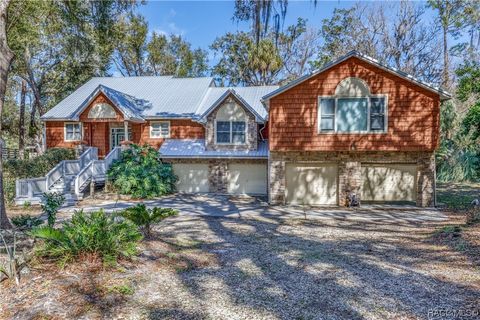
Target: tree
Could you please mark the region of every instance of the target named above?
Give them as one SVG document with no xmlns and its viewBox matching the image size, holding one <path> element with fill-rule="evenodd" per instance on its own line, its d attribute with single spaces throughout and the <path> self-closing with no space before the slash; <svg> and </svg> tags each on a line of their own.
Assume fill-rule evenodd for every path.
<svg viewBox="0 0 480 320">
<path fill-rule="evenodd" d="M 215 54 L 221 57 L 219 61 L 213 68 L 212 72 L 215 76 L 217 82 L 222 85 L 266 85 L 276 83 L 276 77 L 282 66 L 282 61 L 278 50 L 272 40 L 267 38 L 263 39 L 256 46 L 254 36 L 243 31 L 236 33 L 228 33 L 221 37 L 217 38 L 211 46 L 211 49 L 215 51 Z"/>
<path fill-rule="evenodd" d="M 233 17 L 238 21 L 251 21 L 252 25 L 251 28 L 255 42 L 258 45 L 261 39 L 267 36 L 267 35 L 269 33 L 273 18 L 273 28 L 275 36 L 279 35 L 281 24 L 285 18 L 287 10 L 288 0 L 235 0 L 235 9 Z"/>
<path fill-rule="evenodd" d="M 124 76 L 161 75 L 173 75 L 181 77 L 188 77 L 203 76 L 208 68 L 207 59 L 207 54 L 204 50 L 198 49 L 191 50 L 191 45 L 180 36 L 173 35 L 167 36 L 154 32 L 149 40 L 148 37 L 148 24 L 143 16 L 130 14 L 119 23 L 117 33 L 117 45 L 114 57 L 114 62 L 119 72 Z"/>
<path fill-rule="evenodd" d="M 437 20 L 442 30 L 443 67 L 442 85 L 445 87 L 449 87 L 451 83 L 450 74 L 450 62 L 448 38 L 451 35 L 457 36 L 460 28 L 461 27 L 462 11 L 465 1 L 461 0 L 429 0 L 428 5 L 437 12 Z"/>
<path fill-rule="evenodd" d="M 3 183 L 3 163 L 1 151 L 3 146 L 3 141 L 1 138 L 2 129 L 1 128 L 1 116 L 2 114 L 5 96 L 7 86 L 8 74 L 12 60 L 14 57 L 13 53 L 9 47 L 7 41 L 6 25 L 7 21 L 7 11 L 10 0 L 1 0 L 0 3 L 0 229 L 10 229 L 12 226 L 6 214 Z"/>
</svg>

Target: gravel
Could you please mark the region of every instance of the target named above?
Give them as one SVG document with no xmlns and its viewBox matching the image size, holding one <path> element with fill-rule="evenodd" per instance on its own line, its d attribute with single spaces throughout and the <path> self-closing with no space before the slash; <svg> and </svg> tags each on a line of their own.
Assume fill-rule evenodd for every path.
<svg viewBox="0 0 480 320">
<path fill-rule="evenodd" d="M 155 229 L 155 238 L 141 244 L 142 254 L 133 262 L 124 262 L 115 270 L 92 270 L 80 267 L 54 272 L 47 269 L 37 270 L 17 288 L 10 284 L 1 286 L 0 318 L 26 319 L 33 318 L 132 319 L 432 319 L 432 310 L 476 310 L 480 301 L 480 269 L 462 253 L 432 241 L 433 231 L 450 221 L 419 222 L 358 219 L 351 219 L 347 216 L 304 220 L 272 214 L 265 216 L 250 216 L 246 218 L 181 215 L 167 219 Z M 107 289 L 125 285 L 133 289 L 133 293 L 119 294 Z"/>
</svg>

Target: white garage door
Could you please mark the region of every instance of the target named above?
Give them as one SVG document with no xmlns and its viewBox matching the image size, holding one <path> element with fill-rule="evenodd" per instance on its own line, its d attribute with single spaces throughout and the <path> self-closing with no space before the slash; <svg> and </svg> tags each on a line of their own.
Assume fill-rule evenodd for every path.
<svg viewBox="0 0 480 320">
<path fill-rule="evenodd" d="M 177 191 L 182 192 L 190 193 L 205 192 L 209 192 L 208 181 L 208 164 L 188 164 L 183 163 L 179 164 L 173 164 L 173 172 L 177 175 L 178 179 L 177 184 Z"/>
<path fill-rule="evenodd" d="M 289 204 L 322 205 L 337 205 L 337 186 L 338 168 L 336 164 L 286 164 L 286 202 Z"/>
<path fill-rule="evenodd" d="M 228 179 L 227 192 L 233 194 L 267 194 L 267 164 L 229 164 L 229 170 Z"/>
<path fill-rule="evenodd" d="M 362 164 L 362 185 L 361 200 L 366 201 L 416 201 L 416 165 L 412 164 Z"/>
</svg>

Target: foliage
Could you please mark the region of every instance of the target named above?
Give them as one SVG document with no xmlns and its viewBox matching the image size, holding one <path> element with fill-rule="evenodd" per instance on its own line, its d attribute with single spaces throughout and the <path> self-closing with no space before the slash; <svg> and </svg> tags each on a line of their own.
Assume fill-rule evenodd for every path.
<svg viewBox="0 0 480 320">
<path fill-rule="evenodd" d="M 480 99 L 476 104 L 471 107 L 468 111 L 462 122 L 463 132 L 464 134 L 468 134 L 471 130 L 472 132 L 472 137 L 475 141 L 476 139 L 479 145 L 480 143 Z"/>
<path fill-rule="evenodd" d="M 113 183 L 113 187 L 121 194 L 130 195 L 135 198 L 150 198 L 171 193 L 175 191 L 175 183 L 178 179 L 173 173 L 171 165 L 165 164 L 160 161 L 158 151 L 149 145 L 140 146 L 136 145 L 132 145 L 130 149 L 123 152 L 120 160 L 116 161 L 111 167 L 108 172 L 108 177 Z"/>
<path fill-rule="evenodd" d="M 48 225 L 49 227 L 53 227 L 55 223 L 56 219 L 56 214 L 59 208 L 61 207 L 65 200 L 65 198 L 61 193 L 57 193 L 53 192 L 55 193 L 44 193 L 43 196 L 43 203 L 41 207 L 42 207 L 43 214 L 47 215 L 47 219 Z"/>
<path fill-rule="evenodd" d="M 117 26 L 117 44 L 113 61 L 114 61 L 117 68 L 123 76 L 132 76 L 153 75 L 157 76 L 166 75 L 173 75 L 181 77 L 187 77 L 204 76 L 208 68 L 207 59 L 207 53 L 201 49 L 192 49 L 190 43 L 186 42 L 181 36 L 173 35 L 168 36 L 154 32 L 148 40 L 148 24 L 143 16 L 131 14 L 120 20 Z"/>
<path fill-rule="evenodd" d="M 429 22 L 425 17 L 425 6 L 406 1 L 398 3 L 386 2 L 375 4 L 355 4 L 351 8 L 341 9 L 335 9 L 331 17 L 322 20 L 321 34 L 323 41 L 316 58 L 310 63 L 316 68 L 322 67 L 326 63 L 342 56 L 352 50 L 362 53 L 377 59 L 381 62 L 395 67 L 403 71 L 414 75 L 423 80 L 436 83 L 440 82 L 442 67 L 440 63 L 442 51 L 438 39 L 438 26 Z M 389 17 L 389 12 L 395 12 L 394 16 Z"/>
<path fill-rule="evenodd" d="M 123 211 L 119 213 L 119 215 L 131 221 L 136 225 L 142 228 L 147 238 L 151 235 L 151 225 L 157 223 L 170 216 L 178 215 L 178 211 L 170 208 L 161 208 L 155 207 L 151 209 L 147 209 L 144 204 L 139 204 L 133 207 L 128 208 Z"/>
<path fill-rule="evenodd" d="M 28 259 L 26 255 L 18 256 L 16 251 L 17 247 L 16 234 L 17 233 L 13 232 L 13 245 L 10 247 L 7 243 L 4 237 L 0 231 L 0 236 L 2 240 L 4 248 L 7 254 L 7 260 L 0 265 L 0 275 L 3 277 L 0 277 L 0 282 L 10 279 L 14 279 L 18 287 L 20 282 L 21 272 L 27 265 Z"/>
<path fill-rule="evenodd" d="M 478 181 L 480 178 L 480 146 L 473 137 L 472 133 L 466 134 L 458 133 L 451 139 L 447 139 L 442 141 L 439 149 L 436 154 L 437 162 L 437 179 L 444 182 L 451 181 L 457 182 L 468 181 Z"/>
<path fill-rule="evenodd" d="M 21 214 L 23 215 L 16 216 L 11 218 L 11 222 L 18 228 L 23 229 L 31 229 L 34 227 L 41 225 L 43 221 L 37 217 L 32 216 L 27 214 Z"/>
<path fill-rule="evenodd" d="M 62 160 L 71 160 L 75 159 L 75 151 L 71 149 L 59 148 L 50 148 L 43 154 L 35 158 L 22 160 L 21 159 L 4 161 L 4 191 L 7 202 L 12 203 L 15 197 L 15 180 L 18 179 L 40 177 L 44 176 Z"/>
<path fill-rule="evenodd" d="M 45 240 L 36 249 L 36 254 L 41 257 L 53 259 L 63 265 L 82 258 L 101 258 L 104 263 L 111 265 L 116 263 L 119 258 L 129 258 L 135 255 L 137 251 L 136 247 L 138 242 L 142 237 L 136 226 L 127 221 L 117 221 L 114 216 L 109 216 L 101 210 L 87 214 L 82 211 L 75 212 L 70 222 L 65 223 L 61 229 L 56 229 L 49 226 L 45 226 L 36 228 L 31 231 L 31 236 Z"/>
<path fill-rule="evenodd" d="M 468 61 L 456 70 L 456 74 L 459 78 L 457 89 L 457 94 L 458 98 L 462 101 L 466 101 L 472 96 L 480 100 L 480 62 L 474 62 L 476 61 L 468 62 Z"/>
</svg>

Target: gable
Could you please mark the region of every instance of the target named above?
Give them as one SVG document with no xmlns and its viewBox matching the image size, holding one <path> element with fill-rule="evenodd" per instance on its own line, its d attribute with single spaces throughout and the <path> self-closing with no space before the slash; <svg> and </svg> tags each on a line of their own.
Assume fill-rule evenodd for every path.
<svg viewBox="0 0 480 320">
<path fill-rule="evenodd" d="M 442 100 L 447 100 L 451 98 L 450 94 L 440 88 L 436 87 L 429 83 L 424 82 L 418 79 L 413 76 L 394 68 L 384 65 L 372 58 L 361 54 L 355 51 L 353 51 L 336 60 L 326 64 L 321 68 L 312 73 L 299 78 L 262 97 L 262 102 L 267 103 L 271 99 L 319 75 L 337 67 L 339 65 L 352 60 L 360 64 L 369 65 L 376 69 L 383 74 L 389 74 L 402 81 L 406 81 L 413 85 L 431 92 L 437 95 Z"/>
<path fill-rule="evenodd" d="M 84 110 L 80 113 L 79 118 L 80 121 L 95 121 L 99 122 L 106 121 L 123 121 L 125 120 L 123 115 L 110 99 L 100 92 L 96 95 Z"/>
</svg>

